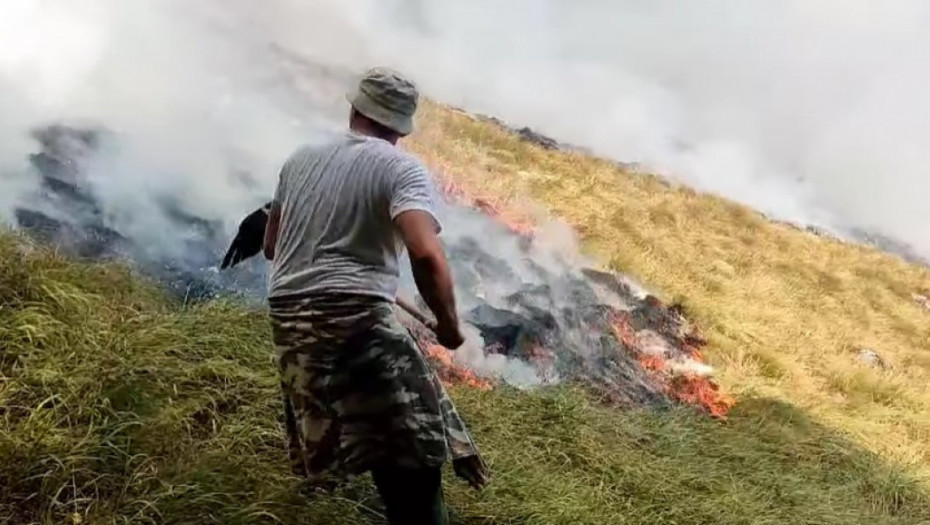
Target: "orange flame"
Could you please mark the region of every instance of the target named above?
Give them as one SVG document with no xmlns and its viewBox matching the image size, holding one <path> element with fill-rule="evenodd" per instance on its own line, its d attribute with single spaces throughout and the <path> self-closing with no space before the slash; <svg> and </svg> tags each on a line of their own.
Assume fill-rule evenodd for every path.
<svg viewBox="0 0 930 525">
<path fill-rule="evenodd" d="M 450 177 L 440 174 L 439 177 L 443 194 L 484 212 L 489 216 L 493 217 L 506 226 L 514 233 L 526 237 L 533 237 L 536 227 L 530 219 L 524 216 L 519 216 L 509 211 L 493 198 L 488 196 L 473 195 L 460 185 L 456 184 Z"/>
<path fill-rule="evenodd" d="M 724 419 L 736 402 L 734 398 L 719 391 L 719 386 L 705 377 L 699 377 L 691 375 L 683 375 L 672 378 L 670 382 L 669 394 L 678 401 L 703 407 L 712 417 Z"/>
<path fill-rule="evenodd" d="M 424 343 L 423 347 L 428 358 L 432 360 L 436 366 L 437 374 L 442 382 L 447 385 L 462 385 L 483 390 L 490 390 L 492 386 L 491 382 L 485 379 L 479 377 L 472 372 L 454 363 L 452 357 L 452 353 L 447 349 L 441 345 L 429 343 Z"/>
<path fill-rule="evenodd" d="M 720 391 L 720 387 L 709 378 L 690 374 L 672 375 L 668 370 L 667 362 L 663 357 L 642 353 L 634 328 L 630 325 L 630 318 L 628 312 L 620 312 L 613 316 L 612 326 L 617 339 L 627 348 L 634 352 L 643 368 L 654 373 L 668 396 L 680 402 L 701 407 L 714 418 L 725 419 L 731 408 L 736 405 L 736 400 Z M 686 355 L 699 362 L 704 362 L 700 352 L 690 344 L 685 343 L 682 349 Z"/>
<path fill-rule="evenodd" d="M 688 374 L 672 375 L 663 357 L 643 353 L 635 330 L 630 324 L 628 314 L 622 313 L 616 316 L 613 323 L 614 334 L 623 345 L 635 353 L 643 368 L 655 374 L 658 381 L 663 385 L 668 396 L 681 402 L 699 406 L 716 418 L 725 419 L 729 411 L 736 403 L 735 399 L 721 392 L 719 386 L 709 378 Z M 531 218 L 516 215 L 493 198 L 472 194 L 443 172 L 439 176 L 442 193 L 474 208 L 481 210 L 506 225 L 513 232 L 524 237 L 532 237 L 537 229 Z M 452 363 L 451 352 L 439 345 L 425 343 L 427 354 L 441 366 L 440 377 L 446 383 L 466 384 L 483 389 L 491 389 L 491 383 L 478 377 L 473 373 Z M 703 354 L 696 348 L 701 344 L 688 340 L 680 342 L 680 350 L 696 362 L 704 363 Z M 544 362 L 552 357 L 552 353 L 543 347 L 531 351 L 531 357 L 538 362 Z"/>
<path fill-rule="evenodd" d="M 657 372 L 661 372 L 665 370 L 666 366 L 665 361 L 660 358 L 656 356 L 640 356 L 639 361 L 645 369 Z"/>
</svg>

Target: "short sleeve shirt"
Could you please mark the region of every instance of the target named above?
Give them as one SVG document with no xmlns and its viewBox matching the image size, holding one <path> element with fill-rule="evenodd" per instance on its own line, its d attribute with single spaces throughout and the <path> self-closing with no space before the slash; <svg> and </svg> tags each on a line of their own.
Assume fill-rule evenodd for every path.
<svg viewBox="0 0 930 525">
<path fill-rule="evenodd" d="M 395 298 L 399 273 L 398 257 L 403 253 L 403 245 L 392 220 L 405 211 L 420 210 L 430 213 L 436 222 L 437 232 L 442 230 L 435 212 L 436 194 L 432 179 L 424 165 L 417 159 L 386 141 L 348 131 L 328 143 L 302 147 L 288 158 L 281 170 L 274 200 L 281 206 L 281 219 L 269 287 L 269 297 L 300 296 L 312 294 L 350 294 L 380 297 L 391 301 Z"/>
</svg>

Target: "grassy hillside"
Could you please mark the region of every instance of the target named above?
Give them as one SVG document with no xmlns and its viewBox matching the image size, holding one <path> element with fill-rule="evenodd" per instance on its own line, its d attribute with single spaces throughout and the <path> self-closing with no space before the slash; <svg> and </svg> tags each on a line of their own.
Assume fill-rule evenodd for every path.
<svg viewBox="0 0 930 525">
<path fill-rule="evenodd" d="M 682 188 L 674 188 L 655 177 L 630 174 L 603 160 L 543 150 L 495 127 L 461 114 L 430 105 L 421 119 L 421 128 L 410 147 L 472 195 L 480 196 L 510 211 L 512 220 L 522 221 L 537 212 L 526 205 L 527 196 L 578 230 L 588 253 L 614 269 L 636 275 L 667 298 L 682 301 L 707 334 L 710 344 L 707 357 L 719 367 L 724 385 L 739 395 L 760 395 L 792 403 L 825 424 L 847 433 L 864 447 L 911 468 L 926 480 L 930 480 L 930 311 L 913 299 L 915 294 L 930 295 L 930 271 L 869 248 L 846 244 L 765 220 L 761 215 L 735 203 Z M 887 370 L 874 370 L 860 365 L 856 357 L 861 348 L 875 349 L 886 361 Z"/>
<path fill-rule="evenodd" d="M 839 244 L 768 223 L 744 208 L 620 171 L 603 161 L 540 151 L 486 125 L 432 106 L 426 108 L 420 133 L 409 143 L 435 166 L 448 170 L 465 189 L 521 213 L 529 195 L 577 227 L 591 253 L 618 269 L 632 272 L 670 297 L 682 299 L 712 341 L 707 357 L 722 370 L 723 384 L 741 400 L 725 424 L 683 409 L 661 412 L 610 410 L 568 387 L 530 392 L 451 390 L 492 467 L 495 477 L 487 491 L 476 493 L 449 475 L 449 499 L 458 523 L 531 524 L 785 524 L 930 524 L 928 391 L 930 315 L 914 304 L 909 293 L 930 285 L 928 273 L 869 250 Z M 382 523 L 371 483 L 364 478 L 332 495 L 308 494 L 287 469 L 279 396 L 264 313 L 228 303 L 178 305 L 120 267 L 75 263 L 0 232 L 0 524 L 43 523 Z M 857 366 L 853 349 L 872 345 L 891 363 L 888 371 Z"/>
</svg>

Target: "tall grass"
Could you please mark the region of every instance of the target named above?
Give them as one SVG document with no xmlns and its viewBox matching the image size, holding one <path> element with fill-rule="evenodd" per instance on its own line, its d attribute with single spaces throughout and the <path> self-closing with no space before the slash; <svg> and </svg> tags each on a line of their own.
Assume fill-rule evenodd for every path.
<svg viewBox="0 0 930 525">
<path fill-rule="evenodd" d="M 585 251 L 611 268 L 634 275 L 671 301 L 681 301 L 705 332 L 711 344 L 707 354 L 729 390 L 742 395 L 761 394 L 792 403 L 852 437 L 865 448 L 907 466 L 924 479 L 930 479 L 930 311 L 914 300 L 914 294 L 930 288 L 930 271 L 874 249 L 840 242 L 771 221 L 750 209 L 718 197 L 675 186 L 655 176 L 631 172 L 612 163 L 579 154 L 549 152 L 525 142 L 499 128 L 429 103 L 408 147 L 427 159 L 430 164 L 472 194 L 484 196 L 515 212 L 545 220 L 555 216 L 571 225 L 581 236 Z M 856 358 L 862 348 L 876 349 L 888 365 L 886 369 L 869 369 Z"/>
<path fill-rule="evenodd" d="M 216 523 L 383 523 L 378 500 L 367 477 L 329 494 L 313 493 L 288 472 L 279 395 L 264 313 L 221 302 L 195 306 L 178 305 L 121 267 L 71 262 L 46 249 L 31 247 L 9 234 L 1 234 L 0 245 L 0 524 Z M 529 393 L 499 389 L 488 393 L 459 387 L 451 391 L 494 470 L 495 479 L 487 490 L 478 494 L 448 475 L 449 501 L 457 523 L 534 524 L 920 523 L 930 521 L 930 501 L 922 485 L 906 473 L 782 401 L 747 396 L 724 425 L 685 409 L 662 412 L 612 410 L 595 404 L 580 391 L 568 386 Z"/>
<path fill-rule="evenodd" d="M 492 486 L 478 494 L 451 476 L 445 478 L 455 523 L 520 524 L 930 524 L 926 459 L 930 438 L 927 407 L 927 314 L 910 302 L 910 290 L 930 287 L 927 272 L 870 250 L 829 241 L 774 224 L 723 200 L 668 186 L 657 179 L 629 174 L 596 159 L 540 151 L 484 124 L 429 105 L 423 127 L 410 145 L 435 165 L 453 172 L 458 182 L 519 210 L 530 195 L 579 228 L 589 252 L 682 300 L 699 320 L 711 341 L 710 357 L 740 401 L 727 423 L 716 422 L 685 408 L 666 411 L 619 411 L 600 406 L 570 385 L 531 392 L 452 389 L 452 394 L 494 471 Z M 265 313 L 232 302 L 180 305 L 121 266 L 75 262 L 0 231 L 0 524 L 384 523 L 371 482 L 364 477 L 328 495 L 309 491 L 287 468 L 279 393 Z M 858 366 L 854 352 L 861 346 L 875 347 L 891 365 L 887 371 Z"/>
</svg>

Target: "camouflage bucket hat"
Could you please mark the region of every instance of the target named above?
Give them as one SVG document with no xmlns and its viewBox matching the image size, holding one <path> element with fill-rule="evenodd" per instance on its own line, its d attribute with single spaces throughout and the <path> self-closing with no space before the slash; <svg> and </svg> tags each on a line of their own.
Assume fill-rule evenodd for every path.
<svg viewBox="0 0 930 525">
<path fill-rule="evenodd" d="M 356 110 L 367 117 L 403 135 L 409 135 L 413 130 L 413 117 L 417 108 L 419 93 L 414 84 L 395 71 L 387 68 L 379 67 L 367 71 L 363 76 L 354 92 L 347 95 L 347 99 Z"/>
</svg>

